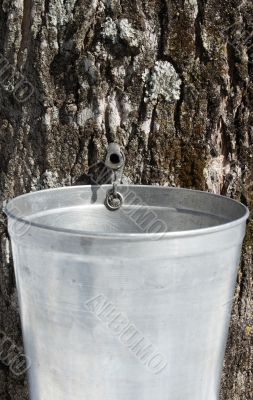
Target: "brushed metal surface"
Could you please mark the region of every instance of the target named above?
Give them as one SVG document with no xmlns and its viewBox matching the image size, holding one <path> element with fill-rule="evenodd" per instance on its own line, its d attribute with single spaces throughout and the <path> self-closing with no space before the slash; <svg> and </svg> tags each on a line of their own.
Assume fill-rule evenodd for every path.
<svg viewBox="0 0 253 400">
<path fill-rule="evenodd" d="M 9 202 L 6 208 L 12 245 L 26 354 L 33 362 L 28 374 L 31 400 L 205 400 L 218 400 L 220 380 L 235 284 L 248 211 L 243 205 L 227 198 L 203 192 L 174 188 L 120 185 L 118 189 L 125 199 L 121 209 L 111 212 L 104 205 L 105 195 L 110 187 L 79 186 L 42 191 L 21 196 Z"/>
</svg>

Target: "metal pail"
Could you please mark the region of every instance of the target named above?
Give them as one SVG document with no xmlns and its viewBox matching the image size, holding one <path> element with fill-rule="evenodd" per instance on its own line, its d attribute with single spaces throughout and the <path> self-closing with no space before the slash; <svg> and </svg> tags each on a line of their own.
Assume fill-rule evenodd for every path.
<svg viewBox="0 0 253 400">
<path fill-rule="evenodd" d="M 238 266 L 248 211 L 245 206 L 229 198 L 193 190 L 152 186 L 128 186 L 120 185 L 118 189 L 124 198 L 122 207 L 114 212 L 104 206 L 106 193 L 112 186 L 79 186 L 40 191 L 15 198 L 7 204 L 8 226 L 11 238 L 26 354 L 31 363 L 29 375 L 30 400 L 217 400 Z"/>
</svg>

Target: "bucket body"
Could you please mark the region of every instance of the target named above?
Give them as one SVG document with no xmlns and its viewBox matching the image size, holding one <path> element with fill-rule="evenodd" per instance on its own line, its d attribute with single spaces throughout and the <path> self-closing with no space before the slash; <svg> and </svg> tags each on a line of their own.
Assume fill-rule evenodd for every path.
<svg viewBox="0 0 253 400">
<path fill-rule="evenodd" d="M 118 211 L 110 211 L 104 206 L 105 195 L 109 187 L 81 186 L 47 190 L 21 196 L 9 202 L 6 208 L 11 238 L 26 355 L 31 363 L 28 373 L 30 400 L 183 400 L 218 400 L 219 388 L 237 272 L 248 211 L 243 205 L 225 197 L 197 191 L 173 188 L 121 185 L 119 190 L 125 201 Z"/>
</svg>

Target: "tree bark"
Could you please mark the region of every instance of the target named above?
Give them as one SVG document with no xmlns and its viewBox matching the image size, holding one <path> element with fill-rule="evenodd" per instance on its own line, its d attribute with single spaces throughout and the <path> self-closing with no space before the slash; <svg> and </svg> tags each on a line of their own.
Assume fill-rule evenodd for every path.
<svg viewBox="0 0 253 400">
<path fill-rule="evenodd" d="M 252 3 L 245 0 L 120 0 L 0 0 L 0 201 L 34 190 L 65 185 L 89 183 L 88 170 L 93 163 L 104 158 L 107 142 L 116 141 L 123 145 L 126 155 L 125 180 L 131 183 L 170 185 L 213 191 L 240 200 L 251 208 L 253 204 L 253 148 L 252 107 L 253 81 Z M 253 336 L 252 262 L 253 226 L 252 220 L 249 224 L 237 286 L 225 363 L 221 395 L 222 400 L 249 400 L 253 398 L 252 386 Z M 0 221 L 0 328 L 18 347 L 22 345 L 15 283 L 5 218 L 2 214 Z M 0 362 L 0 399 L 5 400 L 28 399 L 25 377 L 15 377 L 8 366 Z"/>
</svg>

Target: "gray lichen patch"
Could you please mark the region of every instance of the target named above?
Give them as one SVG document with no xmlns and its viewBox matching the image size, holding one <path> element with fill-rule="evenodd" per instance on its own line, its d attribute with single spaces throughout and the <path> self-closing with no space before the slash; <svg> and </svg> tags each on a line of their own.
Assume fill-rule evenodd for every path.
<svg viewBox="0 0 253 400">
<path fill-rule="evenodd" d="M 126 43 L 131 47 L 136 48 L 140 46 L 141 40 L 141 36 L 139 31 L 133 28 L 131 24 L 127 19 L 113 20 L 109 17 L 108 17 L 103 25 L 103 29 L 102 34 L 103 37 L 110 40 L 114 44 L 118 43 L 122 41 Z"/>
<path fill-rule="evenodd" d="M 143 75 L 143 79 L 145 83 L 146 87 L 145 97 L 144 102 L 151 102 L 155 104 L 157 101 L 159 96 L 162 96 L 167 102 L 172 103 L 180 98 L 180 92 L 181 80 L 179 76 L 174 68 L 172 64 L 167 61 L 157 61 L 152 71 L 150 72 L 146 71 Z"/>
<path fill-rule="evenodd" d="M 128 43 L 130 47 L 138 47 L 140 42 L 140 32 L 135 29 L 134 29 L 127 19 L 120 19 L 118 23 L 120 38 Z"/>
<path fill-rule="evenodd" d="M 102 36 L 107 39 L 109 39 L 113 42 L 111 43 L 116 43 L 118 35 L 117 23 L 114 21 L 109 17 L 108 16 L 105 22 L 102 27 L 103 27 Z"/>
<path fill-rule="evenodd" d="M 196 18 L 198 13 L 198 1 L 196 0 L 188 0 L 187 2 L 192 11 L 194 18 Z"/>
</svg>

